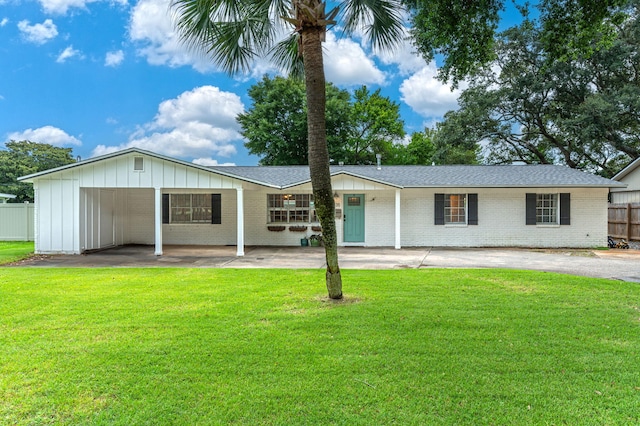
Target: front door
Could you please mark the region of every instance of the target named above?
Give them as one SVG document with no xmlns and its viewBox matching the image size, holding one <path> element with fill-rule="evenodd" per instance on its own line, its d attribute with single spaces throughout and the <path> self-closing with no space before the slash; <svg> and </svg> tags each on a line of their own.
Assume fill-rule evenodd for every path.
<svg viewBox="0 0 640 426">
<path fill-rule="evenodd" d="M 344 242 L 364 242 L 364 216 L 364 194 L 344 194 L 344 214 L 343 218 L 344 230 Z"/>
</svg>

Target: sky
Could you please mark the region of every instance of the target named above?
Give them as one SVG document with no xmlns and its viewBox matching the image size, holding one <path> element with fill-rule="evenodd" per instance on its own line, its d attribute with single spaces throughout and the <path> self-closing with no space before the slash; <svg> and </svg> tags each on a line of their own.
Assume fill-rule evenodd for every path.
<svg viewBox="0 0 640 426">
<path fill-rule="evenodd" d="M 182 45 L 173 30 L 168 0 L 0 0 L 0 149 L 10 140 L 29 140 L 73 149 L 73 155 L 85 159 L 131 147 L 137 147 L 202 165 L 257 165 L 259 158 L 248 153 L 235 116 L 252 108 L 246 91 L 266 74 L 278 75 L 278 71 L 263 60 L 257 60 L 250 73 L 231 77 L 219 71 L 212 62 Z M 436 80 L 437 66 L 435 62 L 427 63 L 416 54 L 408 41 L 392 55 L 375 53 L 360 37 L 345 38 L 335 29 L 329 32 L 324 44 L 326 80 L 351 92 L 363 84 L 399 103 L 407 134 L 434 126 L 446 112 L 456 108 L 460 89 L 452 91 L 448 85 Z M 515 13 L 507 11 L 505 20 L 509 21 Z"/>
</svg>

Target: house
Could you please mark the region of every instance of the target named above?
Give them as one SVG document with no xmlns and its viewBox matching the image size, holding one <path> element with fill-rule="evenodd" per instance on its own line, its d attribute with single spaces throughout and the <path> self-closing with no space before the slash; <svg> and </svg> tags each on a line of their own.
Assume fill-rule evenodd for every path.
<svg viewBox="0 0 640 426">
<path fill-rule="evenodd" d="M 16 198 L 16 195 L 1 193 L 0 194 L 0 204 L 5 204 L 9 199 L 13 199 Z"/>
<path fill-rule="evenodd" d="M 617 181 L 627 184 L 626 188 L 624 187 L 612 187 L 611 190 L 610 200 L 612 204 L 617 204 L 640 203 L 640 158 L 638 158 L 614 176 L 611 179 Z"/>
<path fill-rule="evenodd" d="M 37 253 L 82 253 L 89 250 L 128 244 L 155 245 L 155 254 L 162 255 L 164 244 L 236 245 L 238 257 L 244 255 L 244 245 L 300 245 L 301 237 L 316 233 L 317 225 L 308 166 L 259 167 L 205 167 L 136 148 L 132 148 L 22 177 L 21 181 L 33 183 L 36 197 L 35 248 Z M 375 166 L 337 166 L 331 168 L 338 242 L 340 246 L 421 246 L 484 247 L 514 246 L 527 247 L 594 247 L 607 245 L 607 197 L 610 188 L 623 188 L 624 184 L 562 166 L 542 165 L 468 166 Z"/>
</svg>

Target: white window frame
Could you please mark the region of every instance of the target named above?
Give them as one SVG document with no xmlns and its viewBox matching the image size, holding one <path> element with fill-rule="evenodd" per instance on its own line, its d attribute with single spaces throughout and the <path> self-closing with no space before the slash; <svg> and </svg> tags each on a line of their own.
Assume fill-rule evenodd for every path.
<svg viewBox="0 0 640 426">
<path fill-rule="evenodd" d="M 555 226 L 560 224 L 560 197 L 558 193 L 536 193 L 536 225 L 545 226 Z"/>
<path fill-rule="evenodd" d="M 315 206 L 313 198 L 313 194 L 307 193 L 299 193 L 297 194 L 267 194 L 267 223 L 273 224 L 286 223 L 314 223 L 319 221 L 315 212 Z"/>
<path fill-rule="evenodd" d="M 468 197 L 466 193 L 458 193 L 454 194 L 444 194 L 444 225 L 467 225 L 468 221 Z M 451 206 L 451 201 L 452 197 L 462 197 L 462 205 L 461 207 L 459 201 L 456 206 Z M 462 216 L 459 211 L 457 211 L 461 209 L 465 210 L 464 211 Z M 453 221 L 452 218 L 454 217 L 458 218 L 458 220 Z M 454 210 L 457 214 L 452 214 Z M 459 220 L 461 217 L 464 220 Z"/>
</svg>

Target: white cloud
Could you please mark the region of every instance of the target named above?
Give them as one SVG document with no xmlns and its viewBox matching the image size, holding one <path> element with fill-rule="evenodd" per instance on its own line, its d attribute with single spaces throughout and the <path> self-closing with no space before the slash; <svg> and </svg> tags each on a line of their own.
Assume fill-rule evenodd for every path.
<svg viewBox="0 0 640 426">
<path fill-rule="evenodd" d="M 432 62 L 404 81 L 400 86 L 401 99 L 415 111 L 425 117 L 441 117 L 450 110 L 454 110 L 458 108 L 457 100 L 465 86 L 464 82 L 460 84 L 458 89 L 451 91 L 451 87 L 436 79 L 437 73 L 436 63 Z"/>
<path fill-rule="evenodd" d="M 78 146 L 83 145 L 81 141 L 75 137 L 68 134 L 64 131 L 58 128 L 48 125 L 35 129 L 27 129 L 21 132 L 15 132 L 8 135 L 7 139 L 16 141 L 27 140 L 41 143 L 45 143 L 60 147 L 68 145 L 74 145 Z"/>
<path fill-rule="evenodd" d="M 66 60 L 76 56 L 80 56 L 81 52 L 75 49 L 74 50 L 72 45 L 70 45 L 62 51 L 55 61 L 58 63 L 62 63 L 66 62 Z"/>
<path fill-rule="evenodd" d="M 3 18 L 0 22 L 0 27 L 3 27 L 7 25 L 9 21 L 9 19 L 5 17 L 6 18 Z"/>
<path fill-rule="evenodd" d="M 200 72 L 213 71 L 215 67 L 211 61 L 198 53 L 190 51 L 185 45 L 180 42 L 177 34 L 175 33 L 170 15 L 169 0 L 140 0 L 132 10 L 129 26 L 129 33 L 131 40 L 139 44 L 138 54 L 146 58 L 150 65 L 167 65 L 171 67 L 190 66 Z"/>
<path fill-rule="evenodd" d="M 404 76 L 410 75 L 419 71 L 427 65 L 425 60 L 417 53 L 415 48 L 410 41 L 408 30 L 406 30 L 406 36 L 402 43 L 397 48 L 390 52 L 382 52 L 375 55 L 386 65 L 393 65 L 397 66 L 399 73 Z"/>
<path fill-rule="evenodd" d="M 195 164 L 203 166 L 235 166 L 236 164 L 231 162 L 221 163 L 220 164 L 217 160 L 210 158 L 199 158 L 192 161 Z"/>
<path fill-rule="evenodd" d="M 58 34 L 57 28 L 51 19 L 46 19 L 43 23 L 39 24 L 29 25 L 29 21 L 27 20 L 20 21 L 17 25 L 24 39 L 29 42 L 41 45 L 56 37 Z"/>
<path fill-rule="evenodd" d="M 110 146 L 100 145 L 93 151 L 93 155 L 101 155 L 131 147 L 137 147 L 179 158 L 197 158 L 202 161 L 213 156 L 229 157 L 237 152 L 235 144 L 242 140 L 235 117 L 245 110 L 241 100 L 235 93 L 221 91 L 217 87 L 203 86 L 183 93 L 176 98 L 162 102 L 153 121 L 144 125 L 130 137 L 129 142 L 118 146 Z"/>
<path fill-rule="evenodd" d="M 76 8 L 85 9 L 87 8 L 87 4 L 95 2 L 100 0 L 38 0 L 41 5 L 43 9 L 46 13 L 63 15 L 67 13 L 70 8 Z M 127 0 L 109 0 L 110 3 L 114 4 L 123 5 L 123 6 L 128 4 Z"/>
<path fill-rule="evenodd" d="M 369 58 L 361 46 L 351 39 L 343 38 L 338 40 L 333 32 L 328 32 L 324 45 L 325 51 L 324 60 L 326 80 L 337 85 L 341 85 L 384 84 L 386 79 L 385 75 L 381 70 L 377 68 L 373 60 Z"/>
<path fill-rule="evenodd" d="M 150 64 L 174 67 L 189 66 L 202 73 L 215 71 L 216 67 L 211 59 L 194 50 L 190 49 L 180 42 L 178 34 L 175 32 L 171 18 L 168 0 L 140 0 L 132 10 L 129 26 L 130 39 L 138 44 L 138 54 L 144 57 Z M 325 57 L 325 68 L 327 80 L 339 85 L 384 84 L 386 79 L 385 74 L 379 69 L 358 43 L 348 38 L 337 39 L 333 32 L 328 32 L 324 45 Z M 251 66 L 251 73 L 240 78 L 258 78 L 267 73 L 280 72 L 267 58 L 257 58 Z M 276 29 L 283 38 L 290 34 L 290 29 L 281 26 Z"/>
<path fill-rule="evenodd" d="M 117 51 L 109 52 L 106 53 L 105 60 L 105 66 L 116 67 L 122 63 L 124 59 L 124 53 L 121 49 Z"/>
</svg>

